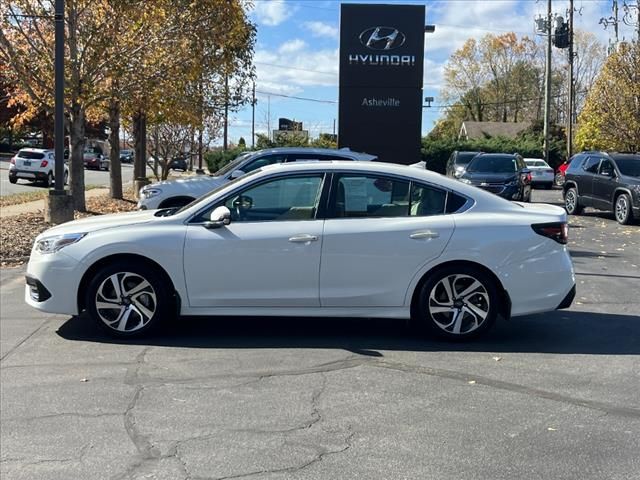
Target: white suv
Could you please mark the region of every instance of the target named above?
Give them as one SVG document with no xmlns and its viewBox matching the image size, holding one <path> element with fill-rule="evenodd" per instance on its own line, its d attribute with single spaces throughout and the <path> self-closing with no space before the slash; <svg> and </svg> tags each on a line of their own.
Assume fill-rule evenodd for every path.
<svg viewBox="0 0 640 480">
<path fill-rule="evenodd" d="M 19 178 L 40 182 L 48 187 L 53 186 L 55 177 L 55 156 L 53 150 L 34 148 L 23 148 L 10 160 L 9 177 L 10 183 L 15 184 Z M 64 184 L 68 183 L 68 167 L 65 163 L 64 168 Z"/>
<path fill-rule="evenodd" d="M 176 207 L 180 207 L 188 204 L 197 198 L 234 179 L 265 166 L 279 163 L 303 161 L 335 161 L 340 160 L 363 161 L 372 161 L 378 158 L 373 155 L 351 151 L 347 148 L 339 149 L 306 148 L 301 147 L 281 147 L 256 151 L 245 152 L 219 170 L 213 175 L 199 175 L 177 180 L 164 181 L 147 185 L 140 190 L 140 199 L 137 205 L 137 209 L 152 209 Z"/>
</svg>

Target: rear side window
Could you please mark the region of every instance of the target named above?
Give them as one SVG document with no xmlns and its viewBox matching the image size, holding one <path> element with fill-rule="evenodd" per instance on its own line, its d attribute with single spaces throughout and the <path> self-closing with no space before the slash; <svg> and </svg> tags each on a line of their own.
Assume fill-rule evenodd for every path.
<svg viewBox="0 0 640 480">
<path fill-rule="evenodd" d="M 600 158 L 596 157 L 588 157 L 586 161 L 585 161 L 583 165 L 583 169 L 587 172 L 595 174 L 597 171 L 600 160 Z"/>
<path fill-rule="evenodd" d="M 454 213 L 458 211 L 461 207 L 467 203 L 467 199 L 457 194 L 450 192 L 447 199 L 446 209 L 446 213 Z"/>
<path fill-rule="evenodd" d="M 445 209 L 446 195 L 445 191 L 430 187 L 417 184 L 413 184 L 411 190 L 410 216 L 427 216 L 444 214 Z"/>
<path fill-rule="evenodd" d="M 337 180 L 334 204 L 334 217 L 341 218 L 384 217 L 400 217 L 408 215 L 409 207 L 409 182 L 400 180 L 376 176 L 342 175 Z"/>
<path fill-rule="evenodd" d="M 44 158 L 44 153 L 28 151 L 19 151 L 17 157 L 18 155 L 18 158 L 28 159 L 39 160 Z"/>
</svg>

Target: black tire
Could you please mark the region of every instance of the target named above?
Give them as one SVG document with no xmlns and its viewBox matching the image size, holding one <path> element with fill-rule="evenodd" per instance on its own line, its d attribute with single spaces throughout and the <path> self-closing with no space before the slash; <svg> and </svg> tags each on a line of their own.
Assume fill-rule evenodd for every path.
<svg viewBox="0 0 640 480">
<path fill-rule="evenodd" d="M 160 204 L 158 208 L 162 209 L 163 208 L 169 208 L 182 207 L 192 202 L 195 198 L 187 197 L 173 197 L 175 198 L 170 198 L 164 201 Z"/>
<path fill-rule="evenodd" d="M 549 183 L 548 183 L 544 185 L 544 189 L 549 190 L 553 188 L 553 182 Z"/>
<path fill-rule="evenodd" d="M 64 173 L 63 183 L 64 185 L 68 185 L 68 179 L 69 175 L 68 171 Z"/>
<path fill-rule="evenodd" d="M 9 182 L 12 184 L 16 184 L 17 182 L 17 177 L 13 177 L 9 176 Z"/>
<path fill-rule="evenodd" d="M 616 200 L 614 206 L 614 214 L 616 219 L 619 224 L 626 225 L 632 224 L 634 220 L 631 200 L 628 194 L 622 193 L 616 197 Z"/>
<path fill-rule="evenodd" d="M 583 209 L 579 202 L 579 198 L 578 193 L 576 188 L 572 187 L 566 191 L 565 196 L 565 209 L 569 215 L 579 215 L 582 213 Z"/>
<path fill-rule="evenodd" d="M 421 287 L 415 304 L 413 322 L 419 329 L 447 340 L 467 340 L 475 338 L 487 332 L 494 324 L 501 306 L 501 296 L 493 278 L 480 269 L 471 265 L 454 265 L 439 269 L 431 274 Z M 447 300 L 448 294 L 443 283 L 448 283 L 454 298 Z M 478 281 L 478 286 L 463 297 L 457 297 L 471 287 Z M 434 312 L 435 308 L 447 309 L 440 312 Z"/>
<path fill-rule="evenodd" d="M 44 182 L 44 186 L 48 188 L 49 188 L 53 187 L 54 183 L 54 177 L 52 172 L 49 172 L 45 181 Z"/>
<path fill-rule="evenodd" d="M 171 317 L 176 308 L 172 288 L 165 279 L 164 271 L 159 273 L 158 269 L 141 262 L 118 261 L 99 270 L 90 281 L 85 292 L 85 307 L 91 318 L 109 335 L 120 338 L 140 337 L 148 334 Z M 100 300 L 102 306 L 113 305 L 113 307 L 100 308 L 97 304 Z M 136 291 L 145 281 L 148 286 Z M 114 281 L 118 282 L 118 288 L 114 286 Z M 127 295 L 127 290 L 135 293 Z M 120 296 L 116 290 L 120 288 Z"/>
</svg>

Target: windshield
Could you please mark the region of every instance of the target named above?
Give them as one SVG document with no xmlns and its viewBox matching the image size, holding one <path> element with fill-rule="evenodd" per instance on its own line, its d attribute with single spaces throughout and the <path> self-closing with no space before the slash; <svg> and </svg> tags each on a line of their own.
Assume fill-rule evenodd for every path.
<svg viewBox="0 0 640 480">
<path fill-rule="evenodd" d="M 616 161 L 618 167 L 621 173 L 626 176 L 640 177 L 640 155 L 629 155 L 622 157 L 623 156 L 614 157 Z"/>
<path fill-rule="evenodd" d="M 257 169 L 253 171 L 242 176 L 225 183 L 222 185 L 196 199 L 190 203 L 178 209 L 171 211 L 171 213 L 162 215 L 160 216 L 167 216 L 176 214 L 184 211 L 190 208 L 196 204 L 209 198 L 215 195 L 222 190 L 227 188 L 233 185 L 241 180 L 248 178 L 261 171 L 261 169 Z"/>
<path fill-rule="evenodd" d="M 467 168 L 467 172 L 498 173 L 516 173 L 516 160 L 514 157 L 502 156 L 482 155 L 474 159 Z"/>
<path fill-rule="evenodd" d="M 249 156 L 255 152 L 245 152 L 240 155 L 214 173 L 214 176 L 223 176 L 228 173 L 236 169 L 239 164 Z"/>
<path fill-rule="evenodd" d="M 548 166 L 544 161 L 540 160 L 525 160 L 526 165 L 530 167 L 546 167 Z"/>
<path fill-rule="evenodd" d="M 478 156 L 478 152 L 460 152 L 457 157 L 455 161 L 456 165 L 467 165 L 477 154 Z"/>
</svg>

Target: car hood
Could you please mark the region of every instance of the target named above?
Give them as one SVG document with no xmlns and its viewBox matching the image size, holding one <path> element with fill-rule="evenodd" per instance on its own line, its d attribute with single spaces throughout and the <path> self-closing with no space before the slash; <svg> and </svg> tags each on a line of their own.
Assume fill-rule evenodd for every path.
<svg viewBox="0 0 640 480">
<path fill-rule="evenodd" d="M 518 178 L 515 173 L 497 173 L 475 172 L 470 172 L 466 171 L 461 177 L 469 180 L 475 183 L 503 183 L 509 180 Z"/>
<path fill-rule="evenodd" d="M 143 210 L 141 211 L 93 216 L 69 222 L 59 225 L 47 230 L 38 236 L 38 239 L 49 236 L 73 233 L 88 233 L 109 228 L 120 227 L 151 222 L 158 219 L 154 215 L 154 211 Z"/>
</svg>

